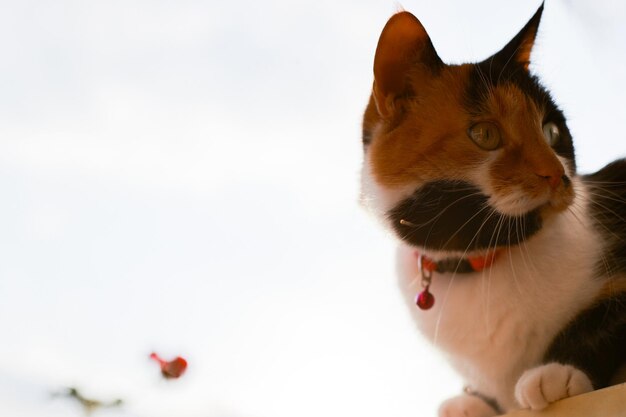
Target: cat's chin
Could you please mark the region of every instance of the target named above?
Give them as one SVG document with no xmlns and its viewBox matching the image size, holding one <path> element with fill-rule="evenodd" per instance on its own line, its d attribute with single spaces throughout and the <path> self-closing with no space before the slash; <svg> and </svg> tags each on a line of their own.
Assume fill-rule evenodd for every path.
<svg viewBox="0 0 626 417">
<path fill-rule="evenodd" d="M 539 212 L 541 216 L 544 220 L 551 216 L 556 215 L 565 211 L 571 206 L 574 200 L 574 192 L 566 192 L 550 198 L 546 201 L 541 201 L 529 204 L 522 204 L 515 206 L 505 207 L 501 207 L 494 205 L 494 209 L 504 216 L 517 217 L 522 217 L 529 213 L 535 211 Z"/>
<path fill-rule="evenodd" d="M 550 202 L 547 197 L 531 199 L 522 194 L 508 193 L 510 194 L 496 197 L 492 195 L 489 199 L 488 203 L 499 215 L 514 217 L 521 217 L 534 210 L 542 210 L 543 207 L 550 205 Z"/>
<path fill-rule="evenodd" d="M 515 218 L 520 218 L 534 211 L 539 212 L 543 218 L 566 211 L 571 205 L 574 199 L 574 195 L 569 195 L 550 199 L 547 201 L 532 202 L 525 204 L 522 203 L 517 205 L 503 206 L 502 205 L 490 204 L 500 215 Z"/>
</svg>

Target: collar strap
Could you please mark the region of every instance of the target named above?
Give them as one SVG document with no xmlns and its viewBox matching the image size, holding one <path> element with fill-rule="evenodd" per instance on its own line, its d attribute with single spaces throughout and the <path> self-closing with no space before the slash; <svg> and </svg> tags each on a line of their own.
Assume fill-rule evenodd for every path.
<svg viewBox="0 0 626 417">
<path fill-rule="evenodd" d="M 417 251 L 415 253 L 416 257 L 421 258 L 421 263 L 423 270 L 430 272 L 435 272 L 444 273 L 448 272 L 457 273 L 464 273 L 479 272 L 487 268 L 492 265 L 500 251 L 495 250 L 483 256 L 470 257 L 464 258 L 449 258 L 437 261 L 431 259 L 424 255 L 420 255 Z"/>
</svg>

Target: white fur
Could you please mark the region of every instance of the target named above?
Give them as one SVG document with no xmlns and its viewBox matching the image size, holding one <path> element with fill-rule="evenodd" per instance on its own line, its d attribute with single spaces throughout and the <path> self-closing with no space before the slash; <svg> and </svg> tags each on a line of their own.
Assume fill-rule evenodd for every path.
<svg viewBox="0 0 626 417">
<path fill-rule="evenodd" d="M 586 374 L 570 365 L 565 365 L 557 363 L 551 363 L 528 370 L 523 373 L 516 386 L 515 391 L 515 397 L 522 407 L 537 410 L 543 409 L 551 403 L 564 398 L 581 394 L 592 391 L 593 387 L 591 382 Z"/>
<path fill-rule="evenodd" d="M 481 399 L 475 396 L 464 394 L 450 399 L 442 403 L 438 411 L 438 417 L 492 417 L 497 416 L 498 413 Z"/>
<path fill-rule="evenodd" d="M 430 289 L 436 298 L 435 307 L 424 312 L 413 305 L 415 294 L 421 290 L 419 273 L 413 248 L 402 244 L 398 251 L 400 284 L 422 333 L 449 356 L 450 361 L 461 374 L 472 389 L 497 400 L 506 410 L 520 407 L 514 396 L 514 388 L 523 372 L 541 364 L 544 353 L 556 334 L 579 312 L 590 305 L 601 289 L 601 282 L 591 279 L 595 262 L 600 256 L 600 238 L 594 231 L 586 211 L 586 192 L 579 178 L 572 179 L 577 195 L 571 208 L 545 221 L 542 229 L 527 241 L 502 253 L 491 267 L 480 273 L 464 274 L 434 274 Z"/>
</svg>

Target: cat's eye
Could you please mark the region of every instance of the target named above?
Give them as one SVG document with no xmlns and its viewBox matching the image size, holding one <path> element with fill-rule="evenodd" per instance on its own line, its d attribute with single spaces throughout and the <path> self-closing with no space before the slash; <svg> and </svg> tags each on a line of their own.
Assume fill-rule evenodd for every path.
<svg viewBox="0 0 626 417">
<path fill-rule="evenodd" d="M 543 133 L 545 138 L 547 142 L 550 146 L 555 146 L 559 142 L 560 136 L 560 132 L 558 126 L 553 122 L 549 122 L 543 125 Z"/>
<path fill-rule="evenodd" d="M 501 145 L 501 137 L 499 129 L 495 124 L 488 122 L 479 122 L 470 127 L 468 131 L 468 135 L 476 145 L 485 150 L 495 150 Z"/>
</svg>

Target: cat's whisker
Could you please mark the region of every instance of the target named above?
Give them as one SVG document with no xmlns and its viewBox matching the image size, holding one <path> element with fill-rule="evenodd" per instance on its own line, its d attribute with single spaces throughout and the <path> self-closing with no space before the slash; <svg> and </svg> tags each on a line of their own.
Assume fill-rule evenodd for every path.
<svg viewBox="0 0 626 417">
<path fill-rule="evenodd" d="M 447 210 L 454 205 L 467 198 L 471 198 L 472 197 L 481 195 L 481 193 L 477 192 L 475 192 L 467 195 L 458 199 L 454 202 L 450 204 L 443 209 L 442 209 L 438 215 L 434 217 L 430 228 L 426 236 L 425 241 L 425 245 L 427 244 L 431 234 L 434 229 L 434 228 L 437 223 L 442 217 Z"/>
<path fill-rule="evenodd" d="M 447 288 L 442 304 L 441 308 L 439 312 L 435 326 L 434 340 L 435 344 L 438 339 L 439 333 L 439 328 L 445 309 L 447 298 L 457 274 L 459 265 L 457 265 L 457 269 L 453 273 Z M 485 209 L 491 210 L 492 211 L 488 214 L 476 233 L 474 237 L 467 246 L 462 256 L 462 258 L 466 256 L 472 242 L 480 232 L 484 226 L 489 220 L 493 216 L 499 214 L 487 204 L 485 204 L 481 209 L 481 211 Z"/>
<path fill-rule="evenodd" d="M 607 234 L 614 238 L 618 241 L 622 242 L 626 240 L 626 238 L 623 237 L 617 234 L 615 230 L 611 229 L 608 225 L 604 224 L 605 223 L 602 219 L 597 216 L 592 215 L 591 217 Z"/>
<path fill-rule="evenodd" d="M 525 240 L 522 240 L 522 242 L 519 246 L 520 250 L 520 256 L 524 265 L 525 270 L 530 271 L 534 273 L 529 276 L 534 277 L 536 273 L 536 270 L 532 264 L 532 257 L 527 258 L 528 250 L 527 245 Z M 515 229 L 518 236 L 523 236 L 525 225 L 525 217 L 515 218 Z"/>
<path fill-rule="evenodd" d="M 593 211 L 589 212 L 588 207 L 581 206 L 581 203 L 575 201 L 568 208 L 575 208 L 581 211 L 581 216 L 589 215 L 595 220 L 597 225 L 601 227 L 610 235 L 611 235 L 620 241 L 624 241 L 624 238 L 616 234 L 615 231 L 606 225 L 606 219 L 599 218 Z M 603 198 L 609 200 L 605 195 L 592 192 L 588 192 L 588 195 L 581 195 L 581 202 L 587 203 L 589 205 L 598 207 L 615 216 L 617 220 L 623 221 L 624 217 L 609 207 L 599 202 L 598 199 Z M 626 202 L 621 200 L 612 200 L 619 203 Z M 575 213 L 570 210 L 573 215 Z M 594 196 L 599 198 L 594 199 Z"/>
<path fill-rule="evenodd" d="M 537 277 L 541 275 L 536 265 L 533 257 L 531 256 L 530 249 L 525 239 L 523 241 L 523 247 L 525 250 L 529 260 L 530 265 L 533 267 L 533 271 L 534 273 Z M 526 217 L 522 218 L 522 230 L 524 236 L 526 233 Z"/>
<path fill-rule="evenodd" d="M 491 291 L 491 280 L 493 269 L 489 267 L 489 271 L 487 279 L 485 302 L 483 307 L 485 323 L 485 329 L 488 331 L 490 327 L 490 312 L 489 303 Z M 499 216 L 497 222 L 496 220 L 496 225 L 492 233 L 491 237 L 487 246 L 487 251 L 496 250 L 497 247 L 498 237 L 496 237 L 496 233 L 498 234 L 504 219 L 503 215 L 494 210 L 493 213 Z M 483 281 L 485 274 L 483 271 Z M 493 243 L 493 250 L 492 247 L 492 241 Z"/>
<path fill-rule="evenodd" d="M 603 204 L 596 200 L 590 200 L 589 203 L 597 206 L 605 210 L 614 215 L 618 219 L 622 221 L 626 220 L 618 213 L 609 207 Z"/>
<path fill-rule="evenodd" d="M 529 270 L 531 269 L 528 262 L 526 258 L 526 254 L 524 253 L 524 249 L 526 246 L 526 241 L 522 240 L 521 244 L 519 244 L 519 248 L 520 256 L 524 265 L 525 270 Z M 521 219 L 516 217 L 515 220 L 515 230 L 517 234 L 517 236 L 522 236 L 523 230 L 522 224 L 521 224 L 524 219 L 523 216 Z"/>
<path fill-rule="evenodd" d="M 488 99 L 488 97 L 493 95 L 493 88 L 491 84 L 487 79 L 487 78 L 480 65 L 475 65 L 476 70 L 479 77 L 486 91 L 485 96 L 483 99 Z M 490 73 L 491 71 L 491 66 L 490 68 Z"/>
<path fill-rule="evenodd" d="M 485 276 L 486 272 L 483 269 L 481 276 L 481 292 L 483 296 L 487 301 L 483 306 L 483 312 L 485 319 L 485 328 L 489 330 L 489 311 L 488 304 L 490 288 L 486 283 Z M 491 208 L 491 212 L 481 225 L 474 237 L 475 239 L 480 231 L 483 227 L 493 216 L 498 215 L 502 219 L 502 215 L 498 213 L 495 209 Z M 489 278 L 487 284 L 490 284 L 491 274 L 491 269 L 489 269 Z M 487 251 L 490 253 L 491 239 L 487 247 Z M 494 244 L 494 252 L 498 244 Z M 467 252 L 467 247 L 464 255 L 464 257 Z M 499 219 L 497 222 L 501 221 Z"/>
<path fill-rule="evenodd" d="M 626 184 L 626 181 L 603 181 L 593 180 L 588 177 L 583 177 L 582 180 L 585 184 L 592 186 L 593 188 L 597 188 L 606 191 L 612 191 L 613 189 L 616 191 L 623 189 Z"/>
<path fill-rule="evenodd" d="M 618 234 L 611 228 L 606 224 L 606 219 L 600 218 L 600 216 L 591 212 L 587 213 L 597 226 L 600 226 L 605 231 L 607 235 L 612 237 L 617 242 L 624 242 L 626 239 Z M 601 251 L 600 255 L 602 263 L 606 272 L 607 276 L 611 276 L 613 273 L 613 269 L 605 253 Z M 590 210 L 585 210 L 585 208 L 579 204 L 573 204 L 571 207 L 570 213 L 575 217 L 580 224 L 583 224 L 582 220 L 579 219 L 577 214 L 573 209 L 577 209 L 583 212 L 582 215 L 583 215 Z M 594 203 L 593 199 L 587 199 L 587 204 L 592 204 Z"/>
<path fill-rule="evenodd" d="M 420 224 L 413 223 L 406 219 L 401 219 L 400 223 L 413 229 L 418 233 L 418 228 L 424 227 L 430 224 L 431 225 L 428 231 L 424 240 L 424 246 L 427 246 L 430 236 L 435 226 L 441 217 L 445 214 L 448 209 L 461 201 L 482 194 L 478 192 L 474 192 L 463 196 L 457 199 L 439 211 L 437 215 L 425 222 Z M 409 228 L 401 237 L 408 240 L 414 232 Z M 415 201 L 412 203 L 417 207 L 419 202 Z M 437 207 L 437 202 L 433 202 L 433 207 Z M 423 209 L 425 205 L 421 204 L 418 206 Z M 412 211 L 413 206 L 409 207 L 409 211 Z"/>
<path fill-rule="evenodd" d="M 598 184 L 619 185 L 626 185 L 626 181 L 604 181 L 592 180 L 586 177 L 585 176 L 584 181 L 585 183 L 594 185 Z"/>
<path fill-rule="evenodd" d="M 496 210 L 492 208 L 489 204 L 485 203 L 479 211 L 480 212 L 486 209 L 490 211 L 485 217 L 483 221 L 472 237 L 469 242 L 466 246 L 464 251 L 462 257 L 465 257 L 469 251 L 471 246 L 478 237 L 480 233 L 484 227 L 489 221 L 493 216 L 497 214 Z"/>
<path fill-rule="evenodd" d="M 489 205 L 485 205 L 473 215 L 451 235 L 449 239 L 444 243 L 443 247 L 445 248 L 451 242 L 453 238 L 457 236 L 462 229 L 466 226 L 474 219 L 487 209 L 489 209 Z M 480 227 L 470 242 L 470 246 L 473 240 L 477 237 L 480 232 Z M 481 227 L 482 229 L 482 227 L 485 223 L 484 221 Z M 466 248 L 466 252 L 462 255 L 465 256 L 467 249 Z"/>
<path fill-rule="evenodd" d="M 467 254 L 473 242 L 477 237 L 480 232 L 487 223 L 497 212 L 486 203 L 480 210 L 489 209 L 490 213 L 486 217 L 474 235 L 470 242 L 466 247 L 460 258 L 464 258 Z M 435 330 L 435 334 L 438 335 L 439 330 L 439 326 L 445 307 L 445 299 L 447 298 L 447 292 L 445 297 L 444 302 L 439 313 L 437 321 Z M 460 262 L 457 267 L 453 273 L 452 272 L 452 277 L 448 287 L 448 292 L 450 289 L 458 271 L 460 264 Z M 484 269 L 482 276 L 484 277 Z M 484 283 L 484 278 L 482 282 Z"/>
<path fill-rule="evenodd" d="M 524 265 L 525 270 L 532 272 L 528 276 L 533 282 L 535 276 L 539 275 L 537 269 L 529 252 L 526 240 L 524 239 L 519 246 L 520 256 Z M 522 216 L 520 219 L 516 219 L 516 230 L 519 236 L 523 236 L 525 232 L 526 223 L 526 219 Z"/>
<path fill-rule="evenodd" d="M 580 219 L 579 215 L 585 216 L 586 209 L 587 208 L 580 203 L 576 202 L 574 202 L 567 207 L 567 211 L 569 211 L 573 217 L 577 220 L 580 225 L 584 227 L 585 227 L 589 226 L 586 224 Z M 610 233 L 611 231 L 607 228 L 605 226 L 605 230 Z M 598 222 L 599 225 L 603 224 L 600 222 Z"/>
<path fill-rule="evenodd" d="M 442 318 L 449 295 L 456 276 L 457 275 L 453 274 L 449 282 L 445 292 L 436 322 L 434 331 L 433 342 L 436 347 L 439 335 L 439 331 Z"/>
<path fill-rule="evenodd" d="M 623 220 L 622 216 L 615 212 L 614 210 L 598 201 L 598 199 L 603 199 L 620 203 L 625 203 L 626 205 L 626 200 L 622 201 L 608 198 L 603 194 L 599 194 L 589 193 L 590 194 L 581 200 L 586 203 L 590 206 L 594 205 L 599 207 L 614 215 L 621 220 Z M 598 197 L 597 199 L 591 197 Z"/>
<path fill-rule="evenodd" d="M 489 305 L 489 300 L 491 297 L 491 275 L 493 270 L 489 267 L 489 272 L 486 284 L 485 283 L 485 273 L 484 269 L 481 278 L 482 282 L 481 285 L 481 289 L 484 295 L 485 301 L 483 305 L 484 318 L 485 322 L 485 328 L 490 329 Z M 492 209 L 488 219 L 485 219 L 485 224 L 492 216 L 497 215 L 499 220 L 496 220 L 496 224 L 491 236 L 487 245 L 487 252 L 495 251 L 498 246 L 497 239 L 494 241 L 496 231 L 500 229 L 500 224 L 502 223 L 504 216 L 496 211 L 497 210 Z M 492 241 L 493 243 L 493 250 L 492 247 Z"/>
<path fill-rule="evenodd" d="M 587 192 L 591 195 L 595 196 L 599 196 L 603 198 L 622 203 L 626 201 L 626 198 L 625 198 L 616 192 L 612 190 L 607 187 L 604 187 L 595 185 L 588 188 Z M 610 199 L 609 196 L 614 196 Z"/>
<path fill-rule="evenodd" d="M 519 44 L 515 49 L 511 55 L 509 57 L 503 66 L 498 76 L 496 85 L 500 83 L 502 74 L 504 73 L 506 68 L 513 58 L 517 56 L 521 46 L 523 45 Z M 517 71 L 520 69 L 514 69 L 513 74 Z"/>
<path fill-rule="evenodd" d="M 608 277 L 612 275 L 612 269 L 604 252 L 600 252 L 600 260 Z M 576 204 L 572 204 L 568 209 L 568 210 L 575 219 L 581 226 L 586 227 L 585 223 L 580 219 L 574 209 L 578 208 L 582 210 L 582 207 Z M 607 229 L 607 232 L 611 233 L 611 231 Z M 602 223 L 597 223 L 600 224 Z"/>
<path fill-rule="evenodd" d="M 523 290 L 521 286 L 520 286 L 512 256 L 512 251 L 509 250 L 508 253 L 509 261 L 511 268 L 513 279 L 517 290 L 519 294 L 523 294 Z M 511 229 L 512 231 L 511 223 L 514 218 L 508 217 L 507 221 L 508 223 L 507 227 L 508 229 L 508 241 L 510 244 L 511 240 Z"/>
</svg>

